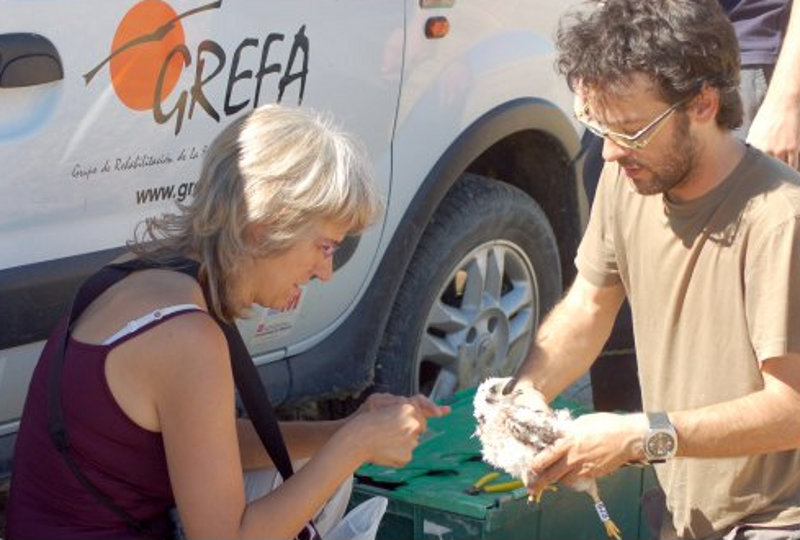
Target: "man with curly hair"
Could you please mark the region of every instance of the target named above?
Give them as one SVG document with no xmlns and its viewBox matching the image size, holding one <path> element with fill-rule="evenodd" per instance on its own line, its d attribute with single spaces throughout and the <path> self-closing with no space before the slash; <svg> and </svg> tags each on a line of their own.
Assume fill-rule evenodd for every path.
<svg viewBox="0 0 800 540">
<path fill-rule="evenodd" d="M 575 116 L 603 140 L 604 166 L 586 233 L 576 256 L 578 274 L 571 289 L 542 324 L 531 352 L 517 375 L 517 387 L 529 390 L 531 399 L 550 400 L 589 369 L 606 341 L 622 301 L 627 297 L 632 311 L 643 413 L 626 414 L 596 413 L 580 417 L 569 434 L 537 458 L 532 468 L 538 479 L 532 492 L 554 482 L 568 483 L 608 474 L 628 461 L 651 461 L 667 499 L 659 538 L 800 538 L 800 331 L 800 176 L 791 167 L 745 144 L 732 133 L 742 123 L 738 42 L 731 25 L 716 0 L 609 0 L 592 10 L 576 12 L 562 22 L 557 39 L 559 68 L 578 97 Z"/>
</svg>

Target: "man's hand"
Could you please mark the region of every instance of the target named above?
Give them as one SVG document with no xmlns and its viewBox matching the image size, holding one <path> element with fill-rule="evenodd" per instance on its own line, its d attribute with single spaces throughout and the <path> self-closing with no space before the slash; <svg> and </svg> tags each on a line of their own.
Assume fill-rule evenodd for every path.
<svg viewBox="0 0 800 540">
<path fill-rule="evenodd" d="M 799 168 L 798 158 L 800 151 L 800 102 L 790 97 L 783 99 L 779 96 L 768 94 L 758 111 L 754 119 L 747 136 L 747 142 L 762 151 L 785 162 L 795 169 Z"/>
<path fill-rule="evenodd" d="M 800 152 L 800 0 L 792 0 L 789 19 L 778 59 L 764 99 L 754 119 L 747 136 L 747 142 L 767 153 L 787 163 L 798 170 L 798 152 Z"/>
<path fill-rule="evenodd" d="M 609 413 L 595 413 L 581 416 L 572 423 L 568 433 L 535 458 L 532 469 L 536 479 L 535 483 L 527 487 L 532 494 L 540 493 L 548 485 L 559 482 L 569 485 L 575 484 L 579 479 L 594 478 L 606 475 L 614 471 L 627 462 L 642 460 L 644 456 L 642 444 L 643 437 L 647 429 L 647 420 L 643 414 L 622 415 Z"/>
</svg>

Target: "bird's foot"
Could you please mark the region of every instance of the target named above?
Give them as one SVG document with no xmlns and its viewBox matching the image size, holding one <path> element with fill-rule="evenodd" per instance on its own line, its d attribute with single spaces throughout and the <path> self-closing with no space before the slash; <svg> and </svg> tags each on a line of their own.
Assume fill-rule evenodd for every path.
<svg viewBox="0 0 800 540">
<path fill-rule="evenodd" d="M 558 488 L 555 484 L 551 484 L 534 493 L 529 494 L 528 502 L 534 502 L 539 505 L 544 492 L 547 491 L 552 491 L 554 492 L 558 490 Z"/>
<path fill-rule="evenodd" d="M 609 519 L 608 521 L 604 522 L 604 526 L 606 530 L 608 537 L 613 538 L 617 540 L 621 540 L 621 532 L 614 522 Z"/>
</svg>

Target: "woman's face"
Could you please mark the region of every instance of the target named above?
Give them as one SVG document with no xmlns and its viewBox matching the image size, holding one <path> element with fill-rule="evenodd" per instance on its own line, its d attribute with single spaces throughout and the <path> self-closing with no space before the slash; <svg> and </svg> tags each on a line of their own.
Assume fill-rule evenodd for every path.
<svg viewBox="0 0 800 540">
<path fill-rule="evenodd" d="M 315 277 L 323 281 L 329 280 L 333 275 L 332 261 L 334 252 L 348 232 L 347 228 L 333 221 L 321 221 L 312 226 L 309 234 L 299 239 L 286 251 L 278 255 L 254 259 L 252 271 L 248 271 L 242 280 L 246 282 L 245 294 L 248 301 L 266 307 L 281 309 L 292 307 L 299 299 L 302 286 Z"/>
</svg>

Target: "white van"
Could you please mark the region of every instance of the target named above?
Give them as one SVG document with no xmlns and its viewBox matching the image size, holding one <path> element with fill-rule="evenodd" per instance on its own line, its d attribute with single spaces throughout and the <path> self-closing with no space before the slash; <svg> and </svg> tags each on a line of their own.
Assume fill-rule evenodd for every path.
<svg viewBox="0 0 800 540">
<path fill-rule="evenodd" d="M 552 36 L 565 3 L 555 0 L 125 0 L 0 1 L 0 410 L 0 478 L 9 472 L 14 438 L 28 382 L 44 340 L 82 278 L 123 250 L 136 224 L 147 216 L 168 211 L 189 197 L 206 145 L 232 118 L 269 101 L 324 110 L 366 143 L 387 208 L 381 222 L 337 252 L 334 279 L 323 287 L 308 285 L 295 309 L 283 312 L 260 309 L 239 325 L 275 403 L 286 404 L 312 398 L 352 396 L 371 385 L 401 393 L 422 392 L 440 399 L 491 374 L 507 374 L 522 360 L 538 321 L 573 275 L 572 260 L 586 213 L 575 160 L 579 147 L 568 88 L 554 71 Z"/>
</svg>

